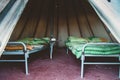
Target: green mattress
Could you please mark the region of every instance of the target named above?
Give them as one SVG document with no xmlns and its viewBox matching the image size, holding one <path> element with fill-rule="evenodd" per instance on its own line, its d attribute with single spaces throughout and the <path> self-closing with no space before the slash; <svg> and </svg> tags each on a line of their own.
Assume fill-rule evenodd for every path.
<svg viewBox="0 0 120 80">
<path fill-rule="evenodd" d="M 43 37 L 45 38 L 24 38 L 20 40 L 17 41 L 24 42 L 26 44 L 31 45 L 35 45 L 44 44 L 48 44 L 50 40 L 48 37 Z"/>
<path fill-rule="evenodd" d="M 109 42 L 107 42 L 107 40 L 102 38 L 102 40 L 101 42 L 101 38 L 91 38 L 95 40 L 94 41 L 94 43 L 105 42 L 106 41 L 106 44 L 100 45 L 90 45 L 86 46 L 85 50 L 84 51 L 85 54 L 89 54 L 100 55 L 104 55 L 115 54 L 119 54 L 120 52 L 120 46 L 118 45 L 109 45 L 108 46 Z M 70 38 L 72 37 L 68 38 L 68 39 L 65 44 L 66 44 L 66 45 L 72 52 L 76 57 L 76 58 L 80 58 L 82 53 L 82 49 L 85 44 L 89 43 L 93 43 L 93 40 L 91 41 L 90 42 L 90 38 L 78 38 L 82 40 L 77 40 L 79 39 L 75 40 L 75 38 L 77 37 L 73 38 L 75 37 Z M 74 40 L 70 40 L 73 39 L 74 39 Z"/>
</svg>

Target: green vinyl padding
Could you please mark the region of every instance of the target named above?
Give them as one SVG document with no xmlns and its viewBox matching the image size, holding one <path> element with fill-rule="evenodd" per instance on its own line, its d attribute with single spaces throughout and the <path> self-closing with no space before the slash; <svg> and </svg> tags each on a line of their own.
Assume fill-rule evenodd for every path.
<svg viewBox="0 0 120 80">
<path fill-rule="evenodd" d="M 43 37 L 45 38 L 24 38 L 20 40 L 17 40 L 23 42 L 26 44 L 33 45 L 45 44 L 48 44 L 50 40 L 48 37 Z"/>
<path fill-rule="evenodd" d="M 66 40 L 69 42 L 76 42 L 87 43 L 88 41 L 88 39 L 86 38 L 80 38 L 71 36 Z"/>
<path fill-rule="evenodd" d="M 90 45 L 86 47 L 84 53 L 87 54 L 101 55 L 115 54 L 116 54 L 120 53 L 120 46 L 118 45 L 109 45 L 103 44 L 105 45 L 98 45 L 100 46 L 96 45 Z M 68 41 L 67 39 L 66 44 L 66 45 L 72 52 L 76 57 L 76 58 L 80 58 L 82 53 L 82 49 L 85 44 L 86 43 L 81 43 L 80 41 L 74 42 Z"/>
</svg>

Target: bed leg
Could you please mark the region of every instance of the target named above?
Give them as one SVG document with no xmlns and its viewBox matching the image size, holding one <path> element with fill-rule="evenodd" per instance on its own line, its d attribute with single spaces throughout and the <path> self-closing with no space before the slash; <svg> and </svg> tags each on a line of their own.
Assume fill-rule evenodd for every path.
<svg viewBox="0 0 120 80">
<path fill-rule="evenodd" d="M 52 59 L 53 51 L 54 42 L 51 42 L 50 45 L 50 59 Z"/>
<path fill-rule="evenodd" d="M 120 77 L 120 64 L 119 66 L 119 79 Z"/>
<path fill-rule="evenodd" d="M 120 65 L 118 66 L 119 68 L 119 73 L 118 71 L 119 75 L 119 79 L 120 77 Z M 119 57 L 119 63 L 120 61 L 120 55 Z"/>
<path fill-rule="evenodd" d="M 66 52 L 68 55 L 68 49 L 67 47 Z"/>
<path fill-rule="evenodd" d="M 84 72 L 84 62 L 85 56 L 83 54 L 81 57 L 81 78 L 83 78 Z"/>
<path fill-rule="evenodd" d="M 28 53 L 25 53 L 25 72 L 27 76 L 28 74 L 28 60 L 27 62 L 28 58 Z"/>
</svg>

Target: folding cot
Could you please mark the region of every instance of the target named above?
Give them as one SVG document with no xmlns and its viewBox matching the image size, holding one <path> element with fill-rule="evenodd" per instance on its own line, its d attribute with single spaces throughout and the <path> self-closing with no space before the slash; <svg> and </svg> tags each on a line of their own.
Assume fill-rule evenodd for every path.
<svg viewBox="0 0 120 80">
<path fill-rule="evenodd" d="M 84 70 L 84 64 L 115 64 L 120 65 L 120 54 L 119 50 L 120 50 L 119 48 L 120 44 L 119 45 L 120 41 L 120 22 L 119 24 L 120 18 L 120 9 L 119 9 L 120 7 L 119 2 L 120 4 L 120 0 L 110 0 L 112 1 L 104 0 L 88 0 L 88 1 L 95 11 L 99 17 L 106 26 L 110 31 L 117 41 L 119 43 L 112 43 L 106 42 L 108 43 L 104 42 L 106 43 L 101 42 L 103 43 L 99 42 L 100 43 L 87 43 L 82 46 L 81 51 L 80 53 L 82 54 L 78 55 L 79 56 L 81 55 L 81 78 L 83 78 Z M 118 58 L 118 62 L 113 62 L 109 63 L 107 62 L 101 63 L 103 62 L 97 63 L 89 62 L 85 62 L 85 58 L 88 57 L 114 57 Z M 103 49 L 103 52 L 101 52 L 106 54 L 100 54 L 99 50 L 100 50 L 102 49 L 98 49 L 98 51 L 87 51 L 87 47 L 91 46 L 95 48 L 96 50 L 96 47 L 101 46 L 103 46 L 104 49 L 106 46 L 114 46 L 106 50 Z M 120 77 L 120 66 L 119 68 L 119 79 Z M 113 48 L 116 46 L 118 48 Z M 93 48 L 89 50 L 94 50 Z M 75 53 L 75 51 L 71 51 L 74 53 Z M 95 54 L 96 52 L 97 54 L 96 56 Z M 88 54 L 86 53 L 91 53 L 89 54 Z M 69 49 L 71 49 L 70 47 Z M 90 54 L 92 53 L 94 54 Z"/>
<path fill-rule="evenodd" d="M 24 59 L 20 59 L 14 60 L 15 59 L 10 60 L 12 59 L 8 60 L 9 59 L 5 60 L 0 60 L 0 62 L 25 62 L 25 72 L 27 76 L 28 74 L 28 61 L 29 55 L 37 52 L 43 50 L 47 48 L 50 48 L 50 59 L 52 59 L 53 48 L 55 41 L 50 40 L 50 41 L 46 43 L 37 45 L 33 45 L 31 46 L 27 44 L 27 45 L 23 42 L 17 41 L 19 42 L 8 42 L 8 43 L 2 55 L 7 55 L 11 56 L 15 55 L 13 56 L 18 55 L 16 56 L 20 55 L 18 56 L 24 56 Z M 43 43 L 44 39 L 42 42 Z M 35 41 L 34 43 L 36 44 Z"/>
<path fill-rule="evenodd" d="M 66 40 L 67 52 L 68 54 L 68 49 L 70 49 L 74 55 L 75 55 L 77 59 L 80 59 L 81 63 L 81 78 L 83 78 L 84 74 L 84 65 L 91 64 L 104 64 L 109 65 L 107 64 L 111 65 L 109 64 L 116 65 L 120 65 L 120 44 L 118 43 L 117 43 L 105 42 L 107 41 L 103 38 L 91 38 L 93 39 L 87 38 L 83 38 L 73 37 L 69 37 L 67 41 Z M 109 57 L 114 58 L 114 57 L 118 58 L 118 62 L 114 61 L 116 62 L 111 61 L 113 62 L 108 61 L 110 62 L 101 62 L 103 61 L 97 62 L 92 62 L 86 61 L 87 56 L 88 57 Z M 119 70 L 120 72 L 120 68 L 119 66 Z M 119 76 L 120 78 L 120 74 L 119 72 Z"/>
</svg>

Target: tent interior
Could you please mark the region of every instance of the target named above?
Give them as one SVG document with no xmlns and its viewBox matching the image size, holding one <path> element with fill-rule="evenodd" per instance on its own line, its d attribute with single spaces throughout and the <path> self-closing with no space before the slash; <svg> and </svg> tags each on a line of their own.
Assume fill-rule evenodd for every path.
<svg viewBox="0 0 120 80">
<path fill-rule="evenodd" d="M 65 42 L 69 36 L 82 37 L 90 37 L 94 36 L 99 37 L 103 37 L 110 41 L 111 42 L 120 42 L 119 37 L 120 39 L 119 33 L 119 29 L 120 23 L 119 25 L 117 21 L 116 23 L 113 18 L 112 22 L 116 24 L 115 25 L 110 22 L 109 19 L 111 20 L 112 18 L 108 16 L 110 15 L 105 16 L 100 13 L 99 15 L 100 10 L 102 13 L 102 8 L 101 8 L 98 10 L 96 10 L 100 7 L 95 5 L 98 3 L 94 4 L 94 2 L 96 0 L 26 0 L 22 1 L 25 3 L 20 2 L 20 0 L 12 0 L 14 1 L 9 4 L 19 4 L 18 7 L 21 6 L 25 6 L 21 8 L 20 9 L 20 13 L 18 8 L 14 8 L 16 9 L 16 12 L 12 12 L 9 14 L 14 14 L 11 16 L 15 16 L 11 20 L 9 16 L 5 17 L 8 12 L 7 11 L 3 12 L 2 11 L 9 2 L 11 0 L 1 0 L 0 3 L 1 8 L 0 6 L 0 37 L 0 45 L 1 47 L 4 43 L 6 45 L 8 41 L 16 41 L 23 38 L 28 37 L 40 38 L 45 37 L 53 37 L 57 40 L 55 44 L 56 47 L 65 47 Z M 120 19 L 119 13 L 120 11 L 119 9 L 118 12 L 114 12 L 109 16 L 112 16 L 119 21 Z M 116 0 L 114 3 L 115 0 L 105 0 L 105 2 L 106 3 L 111 4 L 112 2 L 115 4 L 119 2 L 120 2 L 120 1 Z M 4 51 L 5 45 L 2 49 L 0 46 L 0 55 Z M 15 20 L 14 22 L 10 22 L 8 26 L 7 22 L 7 18 L 9 21 Z M 101 0 L 101 4 L 100 6 L 105 6 L 102 3 L 103 0 Z M 10 28 L 9 25 L 14 26 L 14 28 Z M 114 6 L 119 8 L 120 8 L 119 4 L 118 6 Z M 110 6 L 110 10 L 114 10 L 111 8 Z M 17 12 L 21 14 L 19 14 L 17 16 Z M 113 16 L 115 14 L 117 14 L 117 16 Z M 102 17 L 104 18 L 106 19 L 102 19 Z M 108 19 L 106 18 L 104 17 L 108 17 Z M 8 36 L 6 36 L 7 34 L 8 32 Z M 12 8 L 11 6 L 9 9 Z M 107 13 L 106 11 L 104 14 Z M 5 5 L 3 4 L 6 3 Z M 6 31 L 4 30 L 7 29 Z M 6 20 L 6 24 L 5 22 Z M 5 29 L 4 27 L 5 25 Z M 3 34 L 2 32 L 3 30 Z"/>
<path fill-rule="evenodd" d="M 35 0 L 29 0 L 29 1 L 25 9 L 12 34 L 10 38 L 11 41 L 17 40 L 26 37 L 40 37 L 51 36 L 51 35 L 57 39 L 57 46 L 58 46 L 62 47 L 66 45 L 64 43 L 68 36 L 86 37 L 95 36 L 102 37 L 106 38 L 111 41 L 116 41 L 115 39 L 104 23 L 103 23 L 95 12 L 94 10 L 88 2 L 87 0 L 50 0 L 52 1 L 46 0 L 39 0 L 33 1 Z"/>
</svg>

